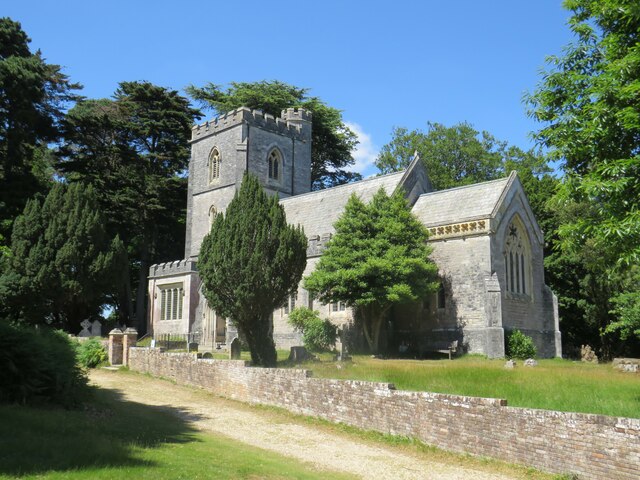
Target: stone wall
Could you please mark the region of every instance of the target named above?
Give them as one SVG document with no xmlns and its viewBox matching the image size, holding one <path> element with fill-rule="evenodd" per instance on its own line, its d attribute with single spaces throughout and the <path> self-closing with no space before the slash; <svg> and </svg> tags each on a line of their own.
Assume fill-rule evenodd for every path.
<svg viewBox="0 0 640 480">
<path fill-rule="evenodd" d="M 491 457 L 556 473 L 574 473 L 585 479 L 630 480 L 640 478 L 640 419 L 635 419 L 508 407 L 505 400 L 468 397 L 422 392 L 398 391 L 391 384 L 311 378 L 308 370 L 251 368 L 243 361 L 197 359 L 195 354 L 180 353 L 170 354 L 147 348 L 131 348 L 129 364 L 132 370 L 171 379 L 180 384 L 201 387 L 214 394 L 249 403 L 278 406 L 294 413 L 318 417 L 368 430 L 412 437 L 447 450 Z"/>
</svg>

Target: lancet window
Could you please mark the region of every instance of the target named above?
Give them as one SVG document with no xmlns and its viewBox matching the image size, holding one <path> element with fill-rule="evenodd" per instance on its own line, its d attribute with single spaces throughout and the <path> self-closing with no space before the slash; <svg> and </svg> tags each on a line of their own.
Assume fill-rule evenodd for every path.
<svg viewBox="0 0 640 480">
<path fill-rule="evenodd" d="M 214 147 L 211 151 L 209 158 L 209 184 L 220 178 L 221 157 L 220 153 L 217 147 Z"/>
<path fill-rule="evenodd" d="M 522 224 L 517 217 L 508 225 L 507 234 L 507 238 L 505 244 L 505 268 L 506 290 L 512 293 L 530 295 L 532 286 L 531 283 L 531 269 L 530 248 L 528 240 Z"/>
</svg>

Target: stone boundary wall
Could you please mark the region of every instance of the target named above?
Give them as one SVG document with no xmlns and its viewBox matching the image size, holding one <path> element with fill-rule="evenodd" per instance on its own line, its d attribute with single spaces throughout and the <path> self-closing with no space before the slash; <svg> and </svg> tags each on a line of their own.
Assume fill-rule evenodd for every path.
<svg viewBox="0 0 640 480">
<path fill-rule="evenodd" d="M 640 476 L 640 419 L 508 407 L 505 400 L 395 390 L 392 384 L 311 378 L 311 372 L 299 369 L 271 369 L 253 368 L 243 361 L 199 359 L 193 353 L 161 353 L 158 349 L 131 348 L 129 365 L 132 370 L 171 379 L 180 384 L 200 387 L 214 394 L 244 402 L 281 407 L 294 413 L 312 416 L 384 433 L 413 437 L 446 450 L 485 456 L 534 467 L 547 472 L 578 474 L 581 479 L 637 480 Z"/>
</svg>

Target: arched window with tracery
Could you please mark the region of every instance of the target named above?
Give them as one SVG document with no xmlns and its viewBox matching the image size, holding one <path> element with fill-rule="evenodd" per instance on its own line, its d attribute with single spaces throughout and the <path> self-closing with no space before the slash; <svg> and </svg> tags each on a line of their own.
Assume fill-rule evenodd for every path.
<svg viewBox="0 0 640 480">
<path fill-rule="evenodd" d="M 531 250 L 527 234 L 520 219 L 516 215 L 510 223 L 507 229 L 504 255 L 505 257 L 505 268 L 506 290 L 508 292 L 524 295 L 531 295 L 532 288 L 531 271 Z"/>
<path fill-rule="evenodd" d="M 280 180 L 282 173 L 283 163 L 282 156 L 280 152 L 277 148 L 273 148 L 270 152 L 268 156 L 268 171 L 269 179 Z"/>
<path fill-rule="evenodd" d="M 220 178 L 221 156 L 218 147 L 214 147 L 211 151 L 209 157 L 209 184 Z"/>
</svg>

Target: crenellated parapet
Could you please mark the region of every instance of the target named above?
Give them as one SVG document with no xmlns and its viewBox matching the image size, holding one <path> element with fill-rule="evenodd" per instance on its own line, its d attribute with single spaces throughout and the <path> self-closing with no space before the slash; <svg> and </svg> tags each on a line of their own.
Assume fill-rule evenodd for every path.
<svg viewBox="0 0 640 480">
<path fill-rule="evenodd" d="M 193 273 L 197 271 L 195 261 L 186 259 L 157 264 L 152 265 L 149 270 L 149 277 L 155 278 L 180 274 Z"/>
<path fill-rule="evenodd" d="M 243 123 L 270 131 L 283 134 L 294 138 L 301 141 L 306 141 L 310 140 L 312 113 L 302 108 L 290 108 L 282 110 L 281 117 L 277 117 L 259 110 L 252 110 L 246 107 L 241 107 L 204 123 L 197 125 L 192 128 L 192 142 L 206 137 Z"/>
</svg>

